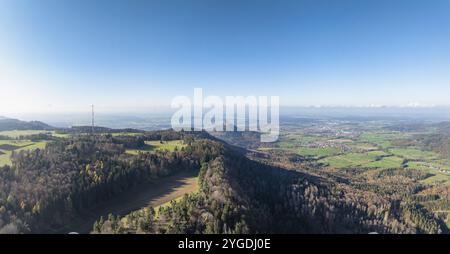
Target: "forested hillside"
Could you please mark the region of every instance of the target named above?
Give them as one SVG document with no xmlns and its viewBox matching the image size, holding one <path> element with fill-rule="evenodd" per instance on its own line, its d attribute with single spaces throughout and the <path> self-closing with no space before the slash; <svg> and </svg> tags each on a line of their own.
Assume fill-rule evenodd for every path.
<svg viewBox="0 0 450 254">
<path fill-rule="evenodd" d="M 83 129 L 62 131 L 60 136 L 50 136 L 43 134 L 32 138 L 47 140 L 45 148 L 15 151 L 11 153 L 11 165 L 0 167 L 0 233 L 41 233 L 66 232 L 90 207 L 128 191 L 137 185 L 184 171 L 197 171 L 199 175 L 200 190 L 166 206 L 162 206 L 155 211 L 150 207 L 134 212 L 122 218 L 112 215 L 107 218 L 102 218 L 93 225 L 93 232 L 102 233 L 370 233 L 440 233 L 449 231 L 445 224 L 410 195 L 423 190 L 413 182 L 427 177 L 419 171 L 411 170 L 358 171 L 354 168 L 352 177 L 347 177 L 345 171 L 334 173 L 315 167 L 297 166 L 303 157 L 293 157 L 276 153 L 276 159 L 269 156 L 258 158 L 244 149 L 229 145 L 203 132 L 175 132 L 170 130 L 149 132 L 126 130 L 118 133 L 108 130 L 104 133 L 88 134 L 78 134 Z M 427 199 L 435 194 L 423 195 Z"/>
<path fill-rule="evenodd" d="M 94 225 L 94 232 L 99 233 L 367 233 L 371 232 L 386 233 L 440 233 L 448 231 L 446 226 L 437 218 L 411 200 L 402 200 L 368 190 L 362 190 L 346 184 L 333 183 L 324 178 L 304 173 L 263 164 L 249 159 L 229 146 L 209 141 L 204 144 L 217 152 L 206 157 L 200 172 L 199 179 L 201 188 L 199 193 L 189 195 L 178 201 L 154 211 L 151 207 L 130 214 L 122 219 L 111 214 L 108 219 L 103 218 Z"/>
<path fill-rule="evenodd" d="M 30 233 L 59 232 L 66 226 L 70 225 L 84 209 L 127 190 L 133 186 L 154 179 L 170 175 L 176 172 L 190 170 L 198 170 L 203 157 L 204 152 L 200 142 L 191 142 L 184 148 L 178 151 L 157 151 L 150 153 L 127 154 L 125 149 L 143 146 L 146 139 L 161 138 L 161 134 L 155 132 L 143 137 L 101 135 L 83 135 L 65 139 L 57 139 L 48 143 L 45 149 L 27 150 L 12 153 L 12 165 L 0 167 L 0 233 Z M 171 136 L 162 134 L 165 139 Z M 183 134 L 176 134 L 177 138 Z"/>
</svg>

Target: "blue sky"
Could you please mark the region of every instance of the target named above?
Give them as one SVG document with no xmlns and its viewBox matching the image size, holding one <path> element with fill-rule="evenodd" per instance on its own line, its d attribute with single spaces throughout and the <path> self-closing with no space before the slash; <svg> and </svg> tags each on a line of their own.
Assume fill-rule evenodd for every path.
<svg viewBox="0 0 450 254">
<path fill-rule="evenodd" d="M 282 105 L 306 106 L 310 105 L 347 106 L 392 105 L 450 105 L 450 4 L 448 0 L 420 1 L 345 0 L 325 1 L 204 0 L 160 1 L 130 0 L 126 1 L 0 0 L 0 113 L 17 112 L 41 112 L 82 111 L 93 103 L 103 110 L 129 110 L 170 105 L 170 99 L 177 95 L 192 96 L 194 87 L 202 87 L 206 95 L 278 95 Z"/>
</svg>

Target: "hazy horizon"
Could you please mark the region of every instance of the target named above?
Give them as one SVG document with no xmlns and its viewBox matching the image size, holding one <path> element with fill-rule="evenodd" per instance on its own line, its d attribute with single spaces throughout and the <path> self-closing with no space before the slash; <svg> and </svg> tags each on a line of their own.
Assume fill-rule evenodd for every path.
<svg viewBox="0 0 450 254">
<path fill-rule="evenodd" d="M 430 121 L 437 122 L 450 121 L 450 107 L 364 107 L 280 107 L 280 124 L 283 126 L 286 120 L 299 119 L 300 123 L 302 119 L 327 119 L 364 121 L 385 120 L 417 121 L 424 122 Z M 98 126 L 121 129 L 122 128 L 131 128 L 149 130 L 166 129 L 171 128 L 170 118 L 176 109 L 165 108 L 164 110 L 151 112 L 147 111 L 109 112 L 104 112 L 100 111 L 95 113 L 95 124 Z M 84 112 L 48 113 L 20 113 L 0 115 L 0 117 L 4 117 L 28 121 L 42 121 L 54 127 L 63 128 L 74 126 L 91 125 L 91 112 L 89 107 Z"/>
<path fill-rule="evenodd" d="M 0 115 L 34 113 L 84 112 L 94 103 L 98 111 L 110 112 L 151 111 L 169 106 L 172 98 L 178 95 L 192 96 L 194 87 L 202 87 L 206 95 L 231 96 L 265 95 L 279 97 L 282 106 L 317 106 L 378 107 L 382 106 L 415 107 L 450 106 L 450 16 L 446 14 L 450 6 L 449 1 L 285 1 L 281 3 L 273 1 L 194 1 L 131 1 L 63 1 L 47 0 L 45 5 L 35 1 L 0 1 Z"/>
</svg>

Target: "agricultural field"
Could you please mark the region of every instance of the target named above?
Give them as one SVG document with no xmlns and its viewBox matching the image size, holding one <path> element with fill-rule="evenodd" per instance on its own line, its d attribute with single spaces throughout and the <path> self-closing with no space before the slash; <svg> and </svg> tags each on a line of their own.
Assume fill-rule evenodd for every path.
<svg viewBox="0 0 450 254">
<path fill-rule="evenodd" d="M 365 153 L 348 153 L 338 156 L 328 157 L 324 159 L 319 161 L 320 162 L 334 168 L 349 168 L 353 167 L 370 168 L 398 168 L 402 167 L 403 159 L 395 156 L 390 156 L 382 151 L 372 151 Z"/>
<path fill-rule="evenodd" d="M 25 150 L 41 149 L 45 148 L 47 141 L 42 141 L 34 142 L 26 140 L 0 140 L 0 166 L 9 165 L 11 164 L 11 158 L 10 158 L 13 151 L 18 152 Z"/>
<path fill-rule="evenodd" d="M 437 153 L 419 150 L 418 148 L 393 148 L 388 150 L 391 153 L 409 160 L 434 160 L 439 158 L 439 156 Z"/>
<path fill-rule="evenodd" d="M 422 132 L 416 130 L 408 131 L 399 131 L 388 128 L 390 122 L 358 122 L 330 120 L 310 124 L 306 126 L 296 125 L 287 126 L 275 145 L 262 146 L 258 149 L 263 152 L 269 152 L 273 150 L 294 153 L 314 161 L 321 167 L 325 169 L 347 169 L 354 168 L 370 170 L 381 169 L 410 169 L 419 170 L 430 175 L 425 179 L 420 181 L 425 184 L 432 184 L 450 183 L 450 158 L 445 158 L 437 152 L 429 150 L 413 142 L 418 136 L 430 134 L 430 127 Z"/>
</svg>

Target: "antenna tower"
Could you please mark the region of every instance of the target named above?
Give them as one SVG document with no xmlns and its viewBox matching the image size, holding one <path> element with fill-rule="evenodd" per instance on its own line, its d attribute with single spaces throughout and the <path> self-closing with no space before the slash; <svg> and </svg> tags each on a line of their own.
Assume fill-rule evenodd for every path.
<svg viewBox="0 0 450 254">
<path fill-rule="evenodd" d="M 93 104 L 91 105 L 92 109 L 92 134 L 94 134 L 95 123 L 94 120 L 95 120 L 94 117 L 94 105 Z"/>
</svg>

